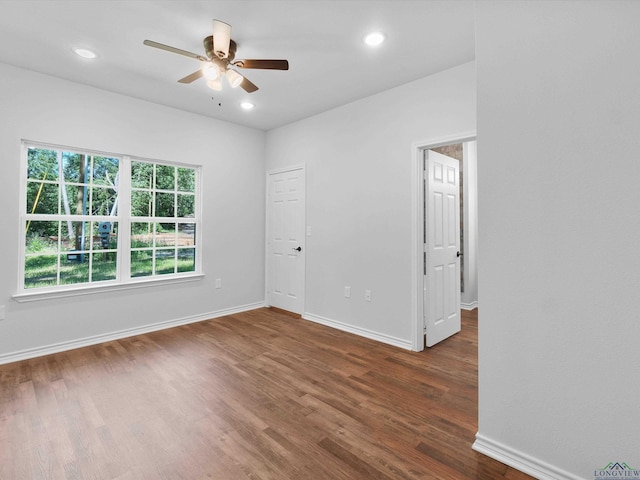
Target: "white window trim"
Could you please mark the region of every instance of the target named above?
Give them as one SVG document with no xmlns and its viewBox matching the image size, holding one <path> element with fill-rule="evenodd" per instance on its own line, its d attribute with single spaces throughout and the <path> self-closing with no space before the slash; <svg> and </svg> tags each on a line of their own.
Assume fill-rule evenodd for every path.
<svg viewBox="0 0 640 480">
<path fill-rule="evenodd" d="M 20 191 L 19 207 L 20 209 L 18 234 L 19 242 L 18 289 L 11 297 L 19 303 L 76 296 L 198 281 L 204 278 L 202 270 L 202 199 L 201 186 L 202 166 L 177 162 L 166 161 L 58 145 L 22 140 L 21 144 Z M 109 219 L 118 223 L 118 231 L 130 232 L 118 237 L 118 255 L 116 280 L 105 281 L 29 289 L 24 288 L 25 263 L 26 249 L 23 227 L 27 219 L 26 205 L 27 173 L 27 151 L 29 147 L 69 151 L 95 156 L 104 156 L 118 159 L 120 163 L 119 206 L 118 215 Z M 131 224 L 130 207 L 131 183 L 131 161 L 139 161 L 172 166 L 194 168 L 196 172 L 195 187 L 196 230 L 195 246 L 195 270 L 191 272 L 183 272 L 158 276 L 130 277 L 130 234 Z M 101 221 L 105 216 L 74 215 L 74 221 Z M 49 220 L 59 220 L 63 215 L 42 216 Z M 166 220 L 179 223 L 180 216 Z M 128 212 L 124 216 L 121 212 Z"/>
<path fill-rule="evenodd" d="M 189 282 L 198 281 L 206 276 L 202 273 L 191 273 L 178 276 L 165 275 L 162 277 L 145 278 L 139 279 L 138 277 L 126 283 L 115 283 L 103 282 L 92 284 L 81 284 L 56 287 L 56 290 L 46 290 L 13 294 L 12 298 L 18 302 L 23 303 L 36 301 L 87 295 L 99 293 L 135 289 L 163 285 L 177 284 Z"/>
</svg>

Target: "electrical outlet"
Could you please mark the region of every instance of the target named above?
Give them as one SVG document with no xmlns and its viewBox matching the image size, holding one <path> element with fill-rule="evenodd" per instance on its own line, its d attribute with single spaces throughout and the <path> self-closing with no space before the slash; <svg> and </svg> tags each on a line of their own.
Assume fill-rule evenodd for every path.
<svg viewBox="0 0 640 480">
<path fill-rule="evenodd" d="M 215 287 L 216 289 L 220 289 L 222 286 L 222 280 L 219 278 L 215 280 Z"/>
<path fill-rule="evenodd" d="M 371 290 L 365 290 L 365 300 L 369 302 L 371 302 Z"/>
<path fill-rule="evenodd" d="M 350 298 L 351 296 L 351 287 L 349 286 L 345 286 L 344 289 L 344 297 L 346 298 Z"/>
</svg>

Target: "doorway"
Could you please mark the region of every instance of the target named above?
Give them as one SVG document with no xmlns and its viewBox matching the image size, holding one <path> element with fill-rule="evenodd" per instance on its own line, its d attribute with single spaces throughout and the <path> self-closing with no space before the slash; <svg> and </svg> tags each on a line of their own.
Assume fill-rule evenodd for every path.
<svg viewBox="0 0 640 480">
<path fill-rule="evenodd" d="M 457 319 L 460 319 L 460 308 L 469 309 L 477 307 L 477 162 L 475 132 L 469 132 L 458 135 L 419 142 L 413 145 L 413 189 L 412 202 L 414 219 L 413 306 L 414 331 L 412 341 L 412 349 L 419 352 L 425 348 L 426 327 L 430 325 L 431 339 L 427 338 L 427 343 L 431 345 L 456 331 L 455 320 L 446 325 L 446 303 L 452 304 L 457 300 Z M 447 157 L 462 158 L 459 168 L 460 174 L 459 192 L 460 204 L 457 210 L 459 231 L 461 232 L 456 250 L 449 251 L 446 255 L 457 257 L 458 262 L 454 263 L 449 259 L 446 267 L 450 270 L 455 266 L 460 266 L 460 273 L 456 279 L 449 275 L 449 297 L 443 298 L 442 282 L 439 289 L 434 277 L 443 273 L 444 262 L 431 273 L 431 279 L 426 276 L 427 268 L 434 267 L 438 252 L 429 250 L 429 216 L 430 205 L 427 198 L 429 186 L 429 175 L 424 173 L 425 163 L 429 151 L 433 152 L 432 157 L 442 153 Z M 450 287 L 453 280 L 462 287 Z M 439 303 L 429 299 L 442 299 Z M 458 166 L 458 161 L 453 161 L 454 166 Z M 440 326 L 434 330 L 436 323 Z"/>
<path fill-rule="evenodd" d="M 423 263 L 423 299 L 425 346 L 430 347 L 459 332 L 461 327 L 460 291 L 461 263 L 462 255 L 460 247 L 460 163 L 458 159 L 436 152 L 435 149 L 425 149 L 423 153 L 424 180 Z"/>
</svg>

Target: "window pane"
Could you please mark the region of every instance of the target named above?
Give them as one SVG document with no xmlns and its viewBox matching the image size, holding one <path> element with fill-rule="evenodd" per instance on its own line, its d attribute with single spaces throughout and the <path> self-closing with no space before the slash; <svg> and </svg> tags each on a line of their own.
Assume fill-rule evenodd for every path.
<svg viewBox="0 0 640 480">
<path fill-rule="evenodd" d="M 131 212 L 132 216 L 137 216 L 146 217 L 151 216 L 152 196 L 149 192 L 141 191 L 133 191 L 131 194 Z"/>
<path fill-rule="evenodd" d="M 178 225 L 178 246 L 191 246 L 195 245 L 195 224 L 189 223 L 182 223 Z"/>
<path fill-rule="evenodd" d="M 175 255 L 175 250 L 160 249 L 156 251 L 156 266 L 155 270 L 157 275 L 167 274 L 171 274 L 175 273 L 176 260 Z"/>
<path fill-rule="evenodd" d="M 52 214 L 58 214 L 58 208 L 59 202 L 58 195 L 59 191 L 57 183 L 28 182 L 27 187 L 27 213 Z"/>
<path fill-rule="evenodd" d="M 177 197 L 178 206 L 178 210 L 177 217 L 195 217 L 195 195 L 186 195 L 178 194 Z"/>
<path fill-rule="evenodd" d="M 25 259 L 25 265 L 24 288 L 31 288 L 53 286 L 57 285 L 58 255 L 37 255 L 35 256 L 27 256 Z"/>
<path fill-rule="evenodd" d="M 119 160 L 115 158 L 99 157 L 93 157 L 92 180 L 94 185 L 100 185 L 117 186 L 118 182 Z"/>
<path fill-rule="evenodd" d="M 88 222 L 71 222 L 73 231 L 73 235 L 65 235 L 64 227 L 62 230 L 61 240 L 61 248 L 67 247 L 68 250 L 86 251 L 91 247 L 92 241 L 90 226 L 92 225 Z M 83 258 L 83 262 L 88 259 Z"/>
<path fill-rule="evenodd" d="M 153 271 L 153 254 L 151 250 L 145 250 L 141 251 L 131 251 L 131 277 L 135 277 L 148 276 L 152 275 Z"/>
<path fill-rule="evenodd" d="M 85 155 L 71 152 L 62 152 L 64 181 L 66 182 L 81 183 L 89 183 L 87 174 L 88 172 L 88 160 Z"/>
<path fill-rule="evenodd" d="M 92 254 L 92 281 L 116 280 L 117 264 L 116 262 L 117 256 L 115 252 L 104 252 L 102 253 L 96 253 Z"/>
<path fill-rule="evenodd" d="M 55 221 L 33 221 L 26 224 L 26 235 L 25 250 L 27 255 L 36 253 L 41 254 L 58 254 L 58 234 L 59 222 Z"/>
<path fill-rule="evenodd" d="M 171 166 L 161 165 L 156 165 L 156 189 L 167 190 L 175 190 L 175 167 Z"/>
<path fill-rule="evenodd" d="M 178 272 L 186 272 L 195 271 L 195 249 L 191 248 L 186 249 L 178 249 Z"/>
<path fill-rule="evenodd" d="M 131 224 L 131 247 L 134 248 L 149 247 L 153 246 L 153 233 L 152 228 L 153 224 L 148 222 L 135 222 Z"/>
<path fill-rule="evenodd" d="M 177 169 L 178 173 L 178 190 L 184 192 L 195 192 L 195 170 L 190 168 L 184 168 L 180 167 Z"/>
<path fill-rule="evenodd" d="M 91 244 L 91 240 L 90 222 L 74 222 L 63 222 L 61 230 L 61 253 L 76 251 L 84 251 L 89 249 Z M 84 261 L 84 254 L 81 258 L 76 259 L 79 261 Z"/>
<path fill-rule="evenodd" d="M 176 225 L 173 223 L 156 223 L 156 229 L 155 246 L 172 246 L 176 245 Z"/>
<path fill-rule="evenodd" d="M 153 177 L 153 163 L 132 161 L 131 166 L 131 184 L 133 188 L 141 188 L 152 189 L 153 185 L 152 181 Z"/>
<path fill-rule="evenodd" d="M 85 283 L 89 282 L 89 269 L 88 254 L 83 254 L 79 255 L 75 255 L 67 256 L 66 262 L 64 256 L 61 256 L 60 273 L 60 284 L 64 285 Z"/>
<path fill-rule="evenodd" d="M 36 148 L 28 148 L 27 161 L 28 164 L 27 173 L 29 179 L 54 181 L 58 179 L 59 169 L 57 158 L 57 152 L 54 150 L 48 150 Z"/>
<path fill-rule="evenodd" d="M 62 214 L 79 215 L 88 214 L 88 204 L 89 200 L 88 195 L 88 188 L 85 184 L 81 186 L 65 184 L 66 198 L 62 195 Z M 67 207 L 69 211 L 67 213 Z"/>
<path fill-rule="evenodd" d="M 111 188 L 94 187 L 92 188 L 91 203 L 91 214 L 94 215 L 114 215 L 118 212 L 112 210 L 115 206 L 117 195 L 116 191 Z"/>
<path fill-rule="evenodd" d="M 117 248 L 117 222 L 92 222 L 92 250 L 113 249 Z"/>
<path fill-rule="evenodd" d="M 156 193 L 155 214 L 156 217 L 174 217 L 175 207 L 174 203 L 175 201 L 175 195 L 172 193 Z"/>
</svg>

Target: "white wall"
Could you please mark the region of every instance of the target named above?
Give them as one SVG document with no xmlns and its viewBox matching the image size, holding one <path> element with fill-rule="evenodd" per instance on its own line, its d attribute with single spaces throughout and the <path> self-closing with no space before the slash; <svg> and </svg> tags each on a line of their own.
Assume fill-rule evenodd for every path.
<svg viewBox="0 0 640 480">
<path fill-rule="evenodd" d="M 305 317 L 342 327 L 385 341 L 410 347 L 412 335 L 412 213 L 412 144 L 475 130 L 475 70 L 472 62 L 268 132 L 266 146 L 267 170 L 305 163 L 307 170 L 307 225 L 312 228 L 312 236 L 307 237 Z M 364 302 L 365 289 L 372 290 L 372 302 Z M 351 299 L 344 298 L 344 286 L 351 286 Z"/>
<path fill-rule="evenodd" d="M 640 90 L 640 28 L 640 2 L 531 1 L 527 2 L 482 1 L 477 3 L 478 160 L 479 188 L 480 383 L 479 436 L 476 447 L 494 448 L 493 453 L 524 465 L 529 462 L 539 478 L 594 478 L 594 470 L 616 460 L 640 468 L 639 347 L 640 331 L 636 300 L 640 291 L 640 187 Z"/>
<path fill-rule="evenodd" d="M 0 217 L 2 228 L 0 239 L 0 305 L 6 306 L 6 320 L 0 320 L 0 362 L 11 360 L 22 352 L 41 349 L 49 346 L 146 326 L 160 322 L 177 321 L 260 304 L 264 301 L 264 132 L 210 119 L 0 64 Z M 206 276 L 203 280 L 179 285 L 159 286 L 124 292 L 100 293 L 68 299 L 18 303 L 10 297 L 16 291 L 18 279 L 18 247 L 20 222 L 18 216 L 20 157 L 20 139 L 140 156 L 148 158 L 201 164 L 203 168 L 203 269 Z M 223 289 L 214 289 L 214 278 L 222 278 Z"/>
</svg>

